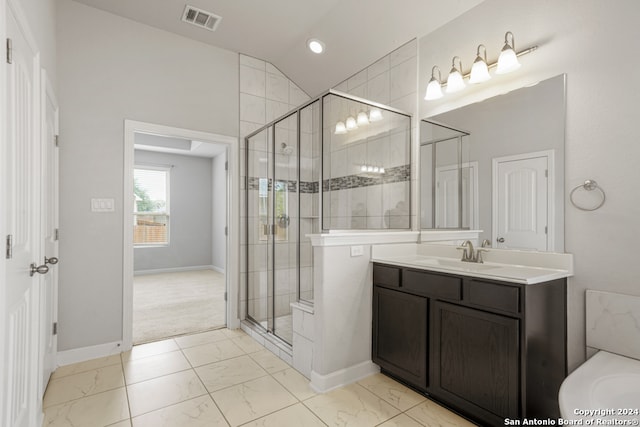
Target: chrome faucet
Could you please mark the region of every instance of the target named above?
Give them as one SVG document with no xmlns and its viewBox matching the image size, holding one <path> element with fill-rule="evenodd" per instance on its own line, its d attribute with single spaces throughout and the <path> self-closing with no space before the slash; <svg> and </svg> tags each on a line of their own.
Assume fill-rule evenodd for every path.
<svg viewBox="0 0 640 427">
<path fill-rule="evenodd" d="M 487 246 L 490 246 L 490 242 L 485 239 L 482 243 L 482 247 L 474 250 L 473 243 L 469 240 L 464 241 L 461 246 L 456 249 L 463 250 L 463 253 L 461 261 L 466 262 L 483 263 L 482 252 L 488 251 Z"/>
</svg>

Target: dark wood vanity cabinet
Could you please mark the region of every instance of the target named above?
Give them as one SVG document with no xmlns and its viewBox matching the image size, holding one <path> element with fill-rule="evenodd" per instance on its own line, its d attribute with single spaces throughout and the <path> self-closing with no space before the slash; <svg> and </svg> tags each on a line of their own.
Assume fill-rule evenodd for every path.
<svg viewBox="0 0 640 427">
<path fill-rule="evenodd" d="M 483 425 L 505 425 L 505 419 L 559 417 L 557 398 L 560 385 L 567 373 L 566 362 L 566 278 L 533 285 L 524 285 L 444 274 L 374 263 L 373 322 L 373 344 L 372 359 L 386 373 L 410 385 Z"/>
</svg>

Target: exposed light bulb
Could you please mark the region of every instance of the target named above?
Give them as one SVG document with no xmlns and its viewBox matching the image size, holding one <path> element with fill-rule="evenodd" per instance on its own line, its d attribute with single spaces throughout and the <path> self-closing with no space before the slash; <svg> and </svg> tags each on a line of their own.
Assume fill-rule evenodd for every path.
<svg viewBox="0 0 640 427">
<path fill-rule="evenodd" d="M 367 171 L 367 167 L 364 163 L 360 168 L 361 172 L 365 172 Z"/>
<path fill-rule="evenodd" d="M 373 172 L 373 166 L 368 166 L 367 168 L 367 172 Z"/>
<path fill-rule="evenodd" d="M 385 171 L 384 167 L 380 167 L 379 172 L 380 174 L 384 174 L 385 172 Z"/>
</svg>

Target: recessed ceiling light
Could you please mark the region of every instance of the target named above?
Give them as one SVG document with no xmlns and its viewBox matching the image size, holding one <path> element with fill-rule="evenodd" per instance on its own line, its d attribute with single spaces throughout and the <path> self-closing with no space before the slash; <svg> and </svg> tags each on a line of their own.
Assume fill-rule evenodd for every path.
<svg viewBox="0 0 640 427">
<path fill-rule="evenodd" d="M 317 54 L 320 54 L 324 51 L 325 47 L 324 43 L 317 39 L 308 39 L 307 44 L 308 48 L 313 52 Z"/>
</svg>

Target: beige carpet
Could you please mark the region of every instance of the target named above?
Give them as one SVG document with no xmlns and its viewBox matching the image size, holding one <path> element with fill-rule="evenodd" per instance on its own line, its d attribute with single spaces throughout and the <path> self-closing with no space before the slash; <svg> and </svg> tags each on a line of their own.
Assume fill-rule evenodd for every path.
<svg viewBox="0 0 640 427">
<path fill-rule="evenodd" d="M 197 332 L 225 326 L 225 305 L 224 298 L 225 286 L 224 275 L 212 270 L 199 270 L 184 272 L 134 276 L 133 327 L 133 344 L 138 344 L 183 334 Z"/>
</svg>

